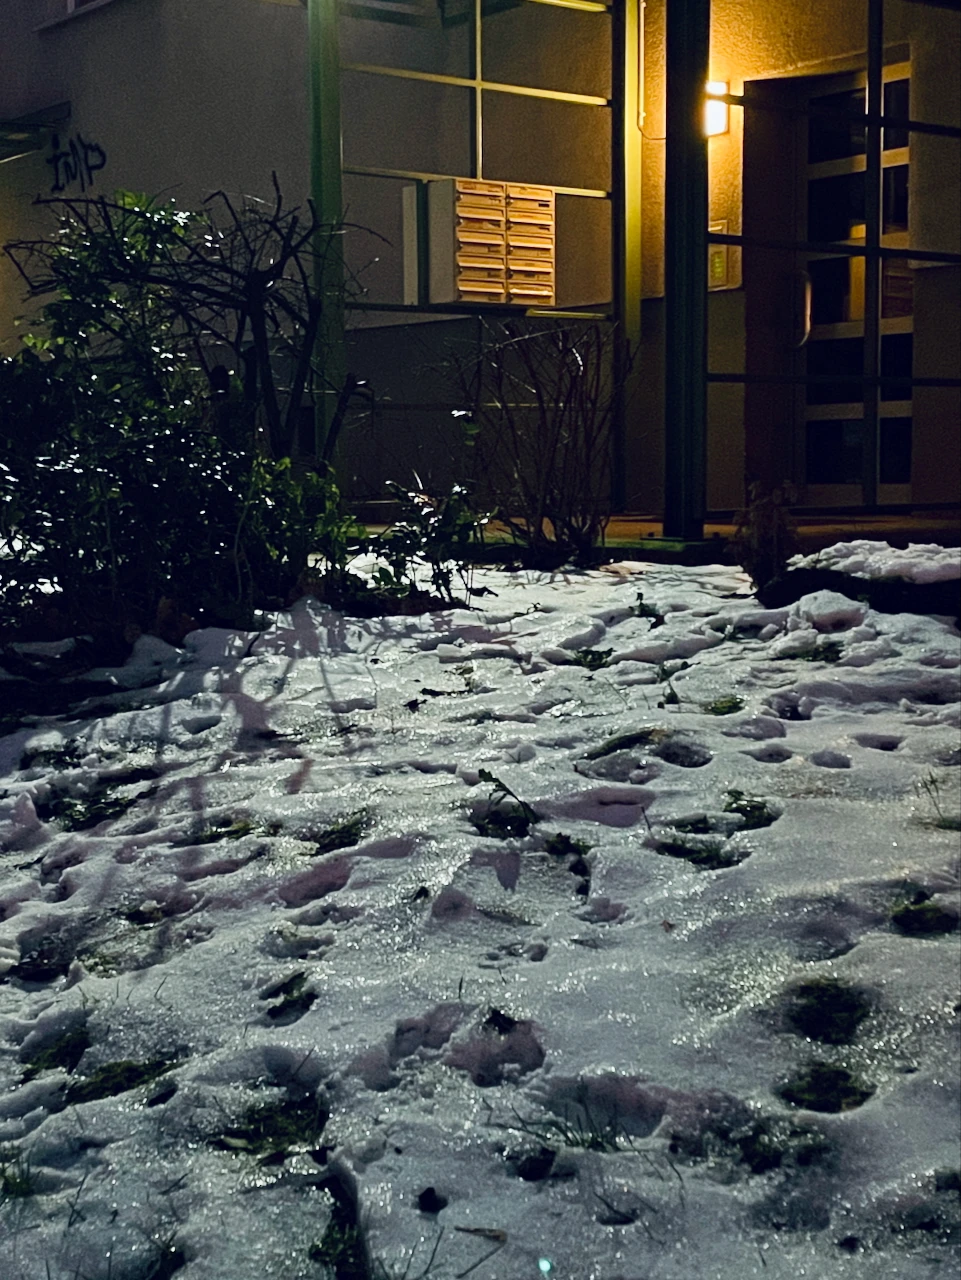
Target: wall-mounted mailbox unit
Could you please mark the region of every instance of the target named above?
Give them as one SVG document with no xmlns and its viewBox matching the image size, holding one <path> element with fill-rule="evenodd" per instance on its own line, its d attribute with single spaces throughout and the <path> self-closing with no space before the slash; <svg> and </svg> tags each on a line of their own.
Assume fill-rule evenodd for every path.
<svg viewBox="0 0 961 1280">
<path fill-rule="evenodd" d="M 552 306 L 555 302 L 555 203 L 553 190 L 544 187 L 471 179 L 442 179 L 428 183 L 429 293 L 431 303 L 467 302 L 529 306 Z"/>
</svg>

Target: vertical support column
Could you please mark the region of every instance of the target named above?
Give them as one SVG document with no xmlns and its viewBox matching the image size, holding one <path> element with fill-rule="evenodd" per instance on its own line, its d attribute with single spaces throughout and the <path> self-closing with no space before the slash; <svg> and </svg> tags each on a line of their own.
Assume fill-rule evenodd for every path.
<svg viewBox="0 0 961 1280">
<path fill-rule="evenodd" d="M 879 413 L 880 389 L 876 381 L 880 372 L 880 326 L 882 263 L 878 252 L 882 228 L 882 129 L 879 123 L 868 123 L 866 127 L 865 216 L 865 245 L 867 252 L 865 263 L 864 318 L 862 456 L 862 501 L 866 509 L 876 508 L 878 499 L 879 435 Z M 866 111 L 873 117 L 883 113 L 883 0 L 868 0 Z"/>
<path fill-rule="evenodd" d="M 667 32 L 666 45 L 665 336 L 665 488 L 664 537 L 695 541 L 702 539 L 706 499 L 707 293 L 708 163 L 703 118 L 705 91 L 709 70 L 710 0 L 672 0 L 666 7 Z"/>
<path fill-rule="evenodd" d="M 473 176 L 478 179 L 483 178 L 483 96 L 481 86 L 483 70 L 483 0 L 474 0 L 473 6 L 472 29 L 471 72 L 474 81 L 473 96 L 473 128 L 471 142 Z"/>
<path fill-rule="evenodd" d="M 631 403 L 637 411 L 636 372 L 631 370 L 631 354 L 636 359 L 641 333 L 641 139 L 639 124 L 643 85 L 640 76 L 642 27 L 640 19 L 641 0 L 616 0 L 613 10 L 613 133 L 614 149 L 612 207 L 613 239 L 613 307 L 616 326 L 613 370 L 615 395 L 612 418 L 612 472 L 611 501 L 614 512 L 623 512 L 626 505 L 626 437 Z"/>
<path fill-rule="evenodd" d="M 344 337 L 343 264 L 339 236 L 326 243 L 326 230 L 340 224 L 343 212 L 342 187 L 342 153 L 340 107 L 340 73 L 336 0 L 307 0 L 310 109 L 310 174 L 311 196 L 319 218 L 325 229 L 317 251 L 321 255 L 316 284 L 323 296 L 324 310 L 316 347 L 314 366 L 319 391 L 315 399 L 315 450 L 322 451 L 346 377 L 346 361 Z"/>
</svg>

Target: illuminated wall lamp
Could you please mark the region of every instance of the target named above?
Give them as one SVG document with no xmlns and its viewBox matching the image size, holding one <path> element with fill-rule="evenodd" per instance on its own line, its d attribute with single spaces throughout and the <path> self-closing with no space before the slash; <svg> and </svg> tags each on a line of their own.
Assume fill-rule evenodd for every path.
<svg viewBox="0 0 961 1280">
<path fill-rule="evenodd" d="M 729 106 L 726 102 L 717 100 L 720 95 L 727 95 L 729 91 L 729 82 L 717 81 L 708 81 L 705 87 L 706 95 L 704 110 L 704 133 L 709 137 L 720 135 L 729 132 Z"/>
</svg>

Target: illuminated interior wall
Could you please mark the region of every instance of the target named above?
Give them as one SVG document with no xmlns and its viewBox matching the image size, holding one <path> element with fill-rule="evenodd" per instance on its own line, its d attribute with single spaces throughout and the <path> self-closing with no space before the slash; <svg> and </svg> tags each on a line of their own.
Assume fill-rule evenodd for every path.
<svg viewBox="0 0 961 1280">
<path fill-rule="evenodd" d="M 866 2 L 839 3 L 835 0 L 783 0 L 779 3 L 712 0 L 710 78 L 729 82 L 731 93 L 742 93 L 745 81 L 815 76 L 865 66 Z M 648 0 L 645 11 L 645 116 L 643 130 L 643 220 L 644 366 L 654 378 L 663 360 L 660 317 L 664 286 L 665 0 Z M 913 118 L 958 126 L 961 109 L 961 17 L 955 12 L 900 0 L 887 0 L 884 7 L 886 48 L 900 48 L 911 63 Z M 920 247 L 958 252 L 961 235 L 961 147 L 956 141 L 915 134 L 911 140 L 910 219 L 912 243 Z M 911 500 L 921 502 L 957 500 L 959 395 L 956 390 L 917 389 L 914 404 L 915 447 Z M 958 377 L 956 268 L 928 267 L 916 271 L 915 374 Z M 730 509 L 744 501 L 744 393 L 738 386 L 714 386 L 709 391 L 708 458 L 708 509 Z M 743 110 L 731 108 L 729 133 L 709 139 L 709 222 L 734 235 L 742 231 Z M 744 334 L 740 250 L 729 249 L 727 288 L 713 293 L 709 301 L 709 360 L 711 369 L 744 371 Z M 659 474 L 639 457 L 632 467 L 637 507 L 657 510 L 660 499 Z M 663 422 L 656 397 L 650 397 L 644 427 L 656 458 L 662 449 Z M 939 326 L 934 318 L 945 307 L 953 318 Z"/>
</svg>

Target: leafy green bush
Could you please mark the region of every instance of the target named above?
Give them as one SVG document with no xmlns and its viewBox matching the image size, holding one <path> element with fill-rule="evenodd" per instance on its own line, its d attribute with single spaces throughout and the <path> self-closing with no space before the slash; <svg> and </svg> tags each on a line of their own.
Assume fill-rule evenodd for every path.
<svg viewBox="0 0 961 1280">
<path fill-rule="evenodd" d="M 287 456 L 272 456 L 269 437 L 257 428 L 260 392 L 241 392 L 228 377 L 213 378 L 197 326 L 189 315 L 191 281 L 203 278 L 200 266 L 188 270 L 178 257 L 194 254 L 210 225 L 168 205 L 121 192 L 113 201 L 57 203 L 58 227 L 46 240 L 7 247 L 36 298 L 46 298 L 39 321 L 16 356 L 0 359 L 0 522 L 0 628 L 11 630 L 39 613 L 63 629 L 132 623 L 151 628 L 164 597 L 212 621 L 249 625 L 255 606 L 280 605 L 289 597 L 307 566 L 308 552 L 328 546 L 342 570 L 350 521 L 341 514 L 336 486 L 328 475 L 295 469 Z M 180 278 L 165 277 L 162 268 L 174 260 L 183 269 Z"/>
<path fill-rule="evenodd" d="M 52 602 L 68 624 L 94 628 L 110 620 L 152 626 L 161 600 L 173 597 L 187 610 L 227 624 L 249 622 L 255 605 L 281 604 L 294 587 L 337 496 L 332 482 L 315 475 L 294 477 L 289 462 L 231 448 L 205 427 L 200 396 L 175 398 L 171 390 L 120 384 L 116 372 L 93 374 L 83 354 L 56 340 L 34 340 L 21 354 L 0 362 L 0 447 L 7 462 L 0 467 L 0 549 L 4 571 L 0 591 L 0 627 L 11 628 Z M 38 588 L 54 593 L 45 601 Z"/>
<path fill-rule="evenodd" d="M 314 210 L 287 209 L 275 180 L 274 200 L 236 206 L 221 192 L 192 213 L 137 194 L 46 201 L 57 222 L 47 237 L 4 246 L 41 310 L 19 353 L 0 362 L 0 633 L 67 634 L 83 630 L 110 636 L 137 627 L 177 640 L 198 621 L 250 627 L 261 609 L 279 608 L 307 590 L 334 606 L 377 614 L 412 598 L 425 602 L 415 580 L 415 561 L 426 561 L 435 594 L 453 602 L 453 562 L 463 571 L 479 529 L 461 488 L 440 499 L 400 490 L 403 518 L 375 544 L 383 565 L 372 584 L 349 569 L 366 533 L 344 510 L 329 462 L 356 379 L 334 388 L 325 379 L 323 310 L 338 229 L 320 225 Z M 333 389 L 339 402 L 318 455 L 296 457 L 296 437 L 306 408 Z"/>
<path fill-rule="evenodd" d="M 405 596 L 417 592 L 416 572 L 418 560 L 423 561 L 430 573 L 431 586 L 438 596 L 449 603 L 455 603 L 453 582 L 456 573 L 466 596 L 472 592 L 467 566 L 472 556 L 480 546 L 485 519 L 474 514 L 464 487 L 455 484 L 448 495 L 438 497 L 407 488 L 395 482 L 387 483 L 398 504 L 400 517 L 373 542 L 372 548 L 384 561 L 374 572 L 374 585 L 382 591 Z"/>
</svg>

